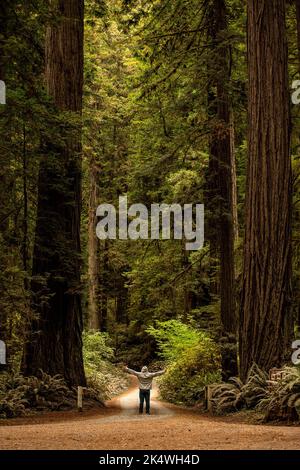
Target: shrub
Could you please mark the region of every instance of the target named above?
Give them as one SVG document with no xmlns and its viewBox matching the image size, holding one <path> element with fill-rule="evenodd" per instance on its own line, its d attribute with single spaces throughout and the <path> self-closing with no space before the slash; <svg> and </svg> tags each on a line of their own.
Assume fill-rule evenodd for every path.
<svg viewBox="0 0 300 470">
<path fill-rule="evenodd" d="M 228 383 L 223 383 L 215 386 L 212 395 L 212 401 L 213 411 L 217 414 L 222 414 L 237 411 L 244 407 L 245 408 L 252 409 L 256 407 L 260 401 L 266 397 L 268 392 L 268 375 L 255 364 L 254 363 L 249 372 L 245 384 L 237 377 L 229 379 Z"/>
<path fill-rule="evenodd" d="M 112 360 L 114 359 L 114 350 L 110 344 L 110 339 L 108 334 L 101 332 L 88 331 L 83 333 L 83 351 L 84 363 L 87 380 L 87 384 L 90 389 L 90 395 L 99 401 L 102 402 L 118 393 L 126 388 L 128 383 L 128 377 L 122 371 L 112 364 Z"/>
<path fill-rule="evenodd" d="M 216 414 L 220 414 L 232 412 L 245 408 L 251 409 L 255 408 L 262 399 L 266 397 L 268 390 L 268 377 L 267 373 L 260 369 L 257 364 L 253 364 L 248 374 L 245 384 L 237 377 L 230 378 L 227 383 L 222 383 L 214 387 L 212 395 L 212 402 L 213 410 Z"/>
<path fill-rule="evenodd" d="M 27 414 L 31 411 L 44 411 L 48 410 L 53 411 L 70 409 L 76 407 L 76 400 L 77 390 L 69 388 L 62 377 L 58 375 L 52 376 L 40 371 L 38 377 L 24 377 L 19 374 L 13 374 L 5 373 L 0 375 L 0 418 L 9 418 L 16 417 Z M 114 356 L 114 349 L 109 345 L 110 340 L 107 334 L 96 332 L 88 332 L 83 334 L 84 346 L 83 350 L 85 367 L 89 389 L 85 394 L 88 404 L 94 404 L 96 400 L 102 403 L 103 401 L 126 387 L 127 381 L 127 376 L 116 368 L 112 363 Z"/>
<path fill-rule="evenodd" d="M 29 410 L 35 410 L 39 411 L 48 410 L 64 410 L 74 407 L 76 403 L 76 396 L 75 392 L 69 389 L 61 376 L 56 376 L 52 377 L 44 372 L 40 371 L 39 377 L 24 377 L 19 374 L 5 374 L 1 376 L 0 387 L 0 418 L 8 418 L 17 417 L 28 413 Z"/>
<path fill-rule="evenodd" d="M 242 391 L 243 385 L 239 378 L 234 377 L 234 378 L 229 379 L 228 383 L 222 383 L 214 387 L 212 394 L 212 404 L 214 413 L 218 414 L 222 414 L 236 411 L 242 408 L 244 404 L 244 400 L 242 395 Z"/>
<path fill-rule="evenodd" d="M 217 345 L 213 341 L 207 334 L 177 320 L 162 322 L 157 322 L 156 328 L 152 327 L 146 331 L 155 338 L 159 347 L 160 355 L 167 363 L 167 369 L 166 373 L 159 381 L 161 397 L 173 403 L 193 405 L 204 397 L 204 390 L 206 385 L 214 382 L 220 380 L 220 356 Z"/>
<path fill-rule="evenodd" d="M 271 383 L 266 372 L 261 370 L 255 363 L 250 370 L 245 384 L 241 383 L 240 379 L 236 378 L 232 379 L 227 383 L 218 384 L 213 388 L 212 397 L 212 401 L 213 411 L 217 414 L 236 411 L 242 408 L 253 409 L 264 413 L 264 421 L 277 420 L 285 420 L 300 421 L 300 368 L 296 366 L 283 368 L 283 376 L 281 380 Z"/>
<path fill-rule="evenodd" d="M 26 407 L 28 407 L 28 402 L 22 396 L 17 394 L 15 390 L 10 390 L 7 394 L 0 396 L 0 418 L 11 418 L 21 416 L 26 413 Z"/>
<path fill-rule="evenodd" d="M 295 366 L 293 367 L 286 367 L 283 369 L 284 373 L 282 379 L 276 383 L 270 385 L 266 397 L 262 399 L 258 405 L 258 409 L 264 412 L 266 421 L 274 420 L 276 419 L 298 421 L 300 420 L 300 367 Z"/>
<path fill-rule="evenodd" d="M 248 374 L 247 379 L 245 384 L 242 388 L 242 396 L 246 406 L 248 409 L 255 408 L 260 402 L 260 401 L 266 397 L 268 392 L 268 374 L 257 366 L 257 364 L 253 364 Z"/>
</svg>

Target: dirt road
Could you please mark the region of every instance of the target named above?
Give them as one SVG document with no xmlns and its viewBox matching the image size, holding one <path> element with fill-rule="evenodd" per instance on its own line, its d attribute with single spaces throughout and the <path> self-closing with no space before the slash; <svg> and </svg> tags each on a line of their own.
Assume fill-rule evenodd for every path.
<svg viewBox="0 0 300 470">
<path fill-rule="evenodd" d="M 137 414 L 138 390 L 135 388 L 110 401 L 104 409 L 90 411 L 80 414 L 76 412 L 60 413 L 53 413 L 46 416 L 0 422 L 0 449 L 96 449 L 100 450 L 121 449 L 148 449 L 161 450 L 192 449 L 196 450 L 215 449 L 300 449 L 300 427 L 254 425 L 242 422 L 240 418 L 234 417 L 219 418 L 203 415 L 193 410 L 184 409 L 160 402 L 156 398 L 156 389 L 152 395 L 152 407 L 150 416 Z"/>
</svg>

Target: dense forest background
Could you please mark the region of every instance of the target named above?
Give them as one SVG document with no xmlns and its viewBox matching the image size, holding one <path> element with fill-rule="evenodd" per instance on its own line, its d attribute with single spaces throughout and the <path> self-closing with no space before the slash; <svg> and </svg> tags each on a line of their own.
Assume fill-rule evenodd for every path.
<svg viewBox="0 0 300 470">
<path fill-rule="evenodd" d="M 194 403 L 203 396 L 204 385 L 239 376 L 244 383 L 255 366 L 262 378 L 273 367 L 291 366 L 292 342 L 300 335 L 300 219 L 299 106 L 291 104 L 292 81 L 300 79 L 300 2 L 251 0 L 187 0 L 85 0 L 11 0 L 0 4 L 0 79 L 6 82 L 7 102 L 0 109 L 0 338 L 8 348 L 6 374 L 20 372 L 25 377 L 60 374 L 69 386 L 92 382 L 101 368 L 100 387 L 115 379 L 111 363 L 128 363 L 132 367 L 167 362 L 167 373 L 161 381 L 161 391 L 169 400 Z M 199 251 L 185 251 L 185 240 L 99 240 L 96 236 L 96 206 L 105 202 L 117 206 L 120 195 L 127 195 L 129 204 L 205 203 L 205 246 Z"/>
</svg>

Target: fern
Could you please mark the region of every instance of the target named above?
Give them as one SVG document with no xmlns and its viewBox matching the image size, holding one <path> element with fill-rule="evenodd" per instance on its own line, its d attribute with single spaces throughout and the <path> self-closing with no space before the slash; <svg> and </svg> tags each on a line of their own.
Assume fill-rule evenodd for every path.
<svg viewBox="0 0 300 470">
<path fill-rule="evenodd" d="M 10 418 L 20 416 L 26 414 L 29 410 L 57 410 L 68 409 L 74 407 L 76 402 L 75 391 L 68 388 L 63 378 L 59 375 L 51 376 L 40 370 L 39 377 L 24 377 L 19 374 L 5 374 L 0 383 L 0 418 Z"/>
<path fill-rule="evenodd" d="M 244 400 L 247 407 L 251 409 L 256 407 L 260 401 L 266 397 L 268 392 L 268 376 L 266 372 L 259 368 L 257 364 L 254 363 L 251 368 L 248 374 L 246 382 L 242 388 L 242 395 Z"/>
<path fill-rule="evenodd" d="M 242 388 L 243 384 L 239 378 L 231 378 L 228 383 L 223 383 L 215 386 L 213 390 L 212 400 L 212 404 L 214 413 L 218 414 L 222 414 L 228 412 L 236 411 L 242 407 L 244 403 L 242 395 Z"/>
<path fill-rule="evenodd" d="M 271 385 L 265 398 L 258 404 L 257 408 L 265 413 L 265 420 L 268 421 L 276 419 L 280 419 L 298 421 L 300 420 L 300 367 L 285 367 L 283 377 L 279 382 Z"/>
</svg>

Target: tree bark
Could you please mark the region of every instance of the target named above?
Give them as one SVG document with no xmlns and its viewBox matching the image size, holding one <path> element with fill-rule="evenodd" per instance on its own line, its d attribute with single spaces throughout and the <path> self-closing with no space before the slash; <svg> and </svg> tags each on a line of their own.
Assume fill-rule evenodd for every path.
<svg viewBox="0 0 300 470">
<path fill-rule="evenodd" d="M 298 53 L 298 59 L 299 63 L 298 65 L 300 69 L 300 0 L 295 0 L 296 8 L 296 13 L 297 31 L 297 35 Z"/>
<path fill-rule="evenodd" d="M 124 286 L 123 282 L 121 286 L 120 284 L 120 289 L 118 294 L 116 298 L 116 322 L 119 323 L 128 324 L 127 307 L 128 309 L 128 289 Z"/>
<path fill-rule="evenodd" d="M 93 159 L 90 164 L 90 177 L 89 200 L 89 209 L 88 232 L 88 269 L 89 281 L 88 320 L 89 328 L 93 330 L 100 330 L 99 303 L 99 263 L 98 252 L 99 242 L 97 238 L 95 229 L 96 225 L 96 209 L 98 201 L 97 180 L 97 172 L 96 163 Z"/>
<path fill-rule="evenodd" d="M 245 379 L 253 361 L 266 370 L 276 366 L 282 366 L 287 348 L 290 350 L 291 328 L 290 300 L 291 262 L 291 167 L 289 147 L 290 135 L 289 93 L 287 59 L 287 46 L 285 24 L 285 0 L 275 0 L 271 2 L 258 0 L 248 0 L 248 76 L 249 84 L 248 107 L 248 159 L 246 205 L 246 216 L 240 334 L 240 376 Z"/>
<path fill-rule="evenodd" d="M 298 54 L 298 70 L 300 73 L 300 0 L 295 0 L 296 8 L 296 16 L 297 32 L 297 36 Z M 298 309 L 296 321 L 297 323 L 298 332 L 300 332 L 300 303 L 298 303 Z M 299 146 L 299 142 L 300 138 L 298 141 L 298 144 Z M 297 218 L 297 214 L 295 214 L 296 216 Z"/>
<path fill-rule="evenodd" d="M 27 135 L 26 132 L 26 126 L 24 121 L 23 128 L 23 163 L 23 207 L 24 205 L 23 214 L 23 232 L 22 247 L 21 251 L 22 253 L 23 269 L 25 274 L 24 281 L 24 287 L 27 292 L 29 286 L 27 274 L 28 274 L 28 181 L 27 183 L 28 175 L 28 164 L 26 142 Z"/>
<path fill-rule="evenodd" d="M 225 42 L 224 36 L 227 31 L 227 15 L 226 2 L 222 0 L 213 0 L 212 5 L 211 24 L 209 34 L 216 52 L 211 59 L 212 63 L 210 72 L 212 89 L 215 95 L 213 109 L 215 113 L 210 147 L 210 172 L 211 185 L 215 187 L 215 191 L 217 217 L 215 221 L 217 229 L 217 243 L 220 260 L 220 285 L 222 333 L 224 344 L 222 355 L 222 371 L 224 380 L 237 373 L 237 360 L 236 347 L 234 346 L 237 327 L 234 287 L 234 246 L 233 203 L 233 153 L 234 144 L 231 140 L 233 136 L 232 129 L 232 122 L 230 114 L 230 102 L 228 90 L 230 82 L 230 60 L 229 49 Z"/>
<path fill-rule="evenodd" d="M 46 35 L 46 70 L 45 74 L 47 90 L 59 112 L 68 111 L 67 119 L 72 117 L 72 123 L 67 123 L 65 132 L 61 122 L 54 124 L 52 141 L 44 143 L 44 156 L 41 161 L 39 174 L 37 219 L 33 259 L 32 302 L 34 317 L 31 323 L 31 331 L 24 350 L 23 361 L 23 373 L 37 375 L 40 369 L 52 375 L 62 374 L 70 385 L 85 384 L 82 353 L 82 319 L 80 285 L 80 267 L 81 263 L 80 248 L 81 180 L 81 124 L 83 73 L 83 22 L 84 0 L 55 0 L 59 18 L 58 23 L 49 25 Z"/>
<path fill-rule="evenodd" d="M 10 199 L 8 193 L 8 189 L 10 185 L 9 180 L 9 176 L 10 174 L 9 169 L 9 165 L 7 160 L 7 156 L 2 149 L 0 163 L 0 182 L 1 186 L 0 197 L 0 231 L 4 239 L 8 228 L 9 222 L 9 217 L 6 215 L 9 214 L 11 209 L 10 204 Z M 1 2 L 0 5 L 0 80 L 5 82 L 6 74 L 6 70 L 7 58 L 4 53 L 5 49 L 5 42 L 6 42 L 8 33 L 7 28 L 8 19 L 10 15 L 10 5 L 6 2 Z"/>
<path fill-rule="evenodd" d="M 0 158 L 0 183 L 1 187 L 0 196 L 0 234 L 1 248 L 3 251 L 3 255 L 6 250 L 6 234 L 8 226 L 8 219 L 7 214 L 10 210 L 7 206 L 7 171 L 5 159 L 5 154 L 4 158 Z M 4 40 L 6 33 L 7 11 L 7 3 L 0 3 L 0 34 L 2 38 L 0 38 L 0 80 L 5 80 L 5 60 L 3 51 L 4 49 Z M 1 308 L 0 311 L 0 340 L 7 344 L 7 316 L 5 310 Z M 2 253 L 0 253 L 0 267 L 1 271 L 5 271 L 5 258 L 2 257 Z M 3 295 L 4 286 L 0 284 L 0 295 Z M 6 367 L 0 365 L 0 371 Z"/>
<path fill-rule="evenodd" d="M 235 150 L 235 133 L 233 108 L 230 111 L 230 133 L 231 155 L 231 174 L 232 192 L 231 190 L 232 198 L 232 211 L 233 225 L 234 241 L 238 241 L 239 237 L 239 232 L 238 211 L 238 207 L 237 184 L 236 165 Z"/>
<path fill-rule="evenodd" d="M 98 293 L 98 308 L 99 316 L 100 330 L 106 332 L 108 327 L 108 297 L 107 292 L 108 286 L 108 282 L 107 278 L 109 274 L 108 259 L 109 261 L 109 245 L 108 240 L 104 240 L 99 244 L 98 257 L 98 261 L 100 264 L 98 279 L 98 284 L 99 288 Z"/>
</svg>

